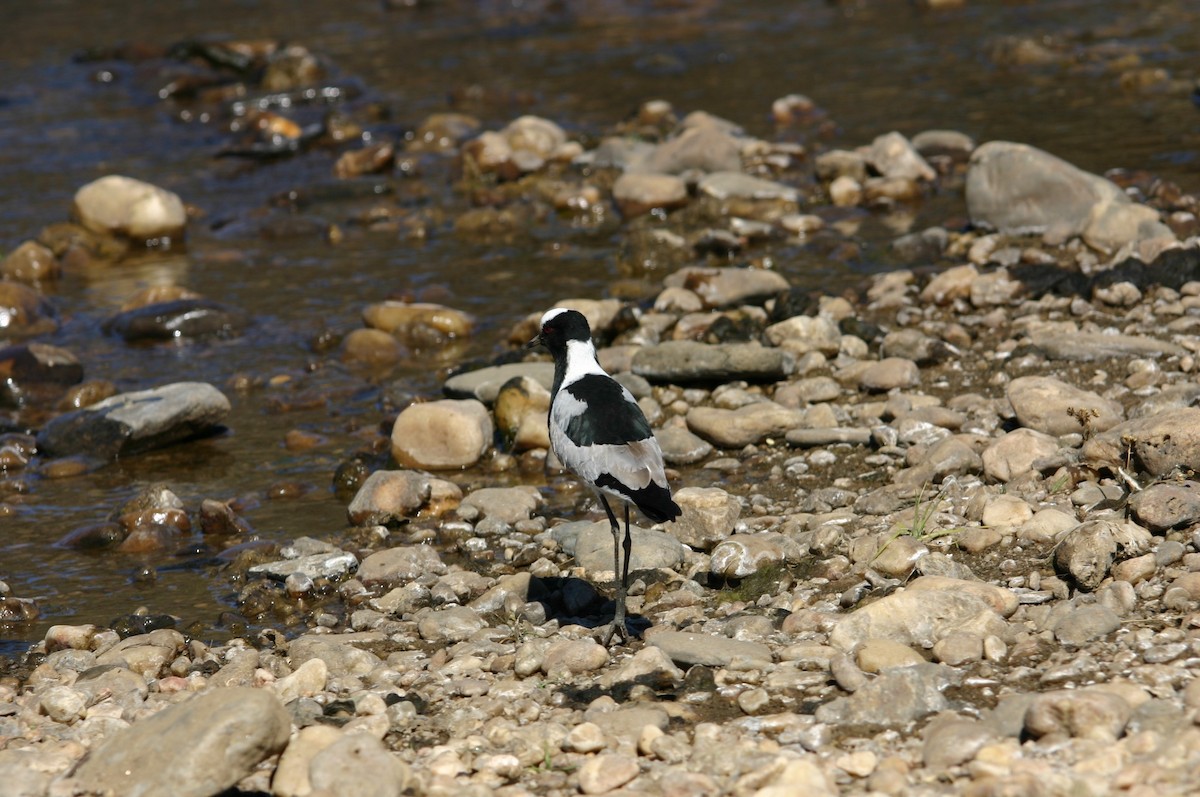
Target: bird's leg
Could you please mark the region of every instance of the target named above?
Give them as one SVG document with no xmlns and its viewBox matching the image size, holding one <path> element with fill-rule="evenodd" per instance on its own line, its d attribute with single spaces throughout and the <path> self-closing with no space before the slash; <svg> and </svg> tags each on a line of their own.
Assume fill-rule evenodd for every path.
<svg viewBox="0 0 1200 797">
<path fill-rule="evenodd" d="M 612 622 L 603 633 L 601 639 L 601 644 L 607 647 L 615 634 L 619 634 L 623 639 L 628 637 L 625 626 L 626 600 L 626 581 L 628 570 L 628 558 L 631 545 L 628 528 L 628 506 L 626 506 L 626 547 L 625 578 L 622 577 L 620 557 L 620 526 L 605 497 L 602 493 L 600 499 L 608 517 L 614 541 L 614 574 L 618 582 L 615 614 Z"/>
</svg>

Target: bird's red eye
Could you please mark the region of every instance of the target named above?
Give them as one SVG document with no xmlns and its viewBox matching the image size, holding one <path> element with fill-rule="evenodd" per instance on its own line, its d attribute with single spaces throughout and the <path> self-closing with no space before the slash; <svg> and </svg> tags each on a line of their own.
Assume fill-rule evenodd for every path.
<svg viewBox="0 0 1200 797">
<path fill-rule="evenodd" d="M 543 335 L 548 335 L 551 331 L 550 325 L 548 324 L 542 327 L 541 331 Z"/>
</svg>

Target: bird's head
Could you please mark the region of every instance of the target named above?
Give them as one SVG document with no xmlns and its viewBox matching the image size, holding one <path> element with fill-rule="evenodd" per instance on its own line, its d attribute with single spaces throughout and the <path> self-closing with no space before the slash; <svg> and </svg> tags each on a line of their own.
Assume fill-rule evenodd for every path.
<svg viewBox="0 0 1200 797">
<path fill-rule="evenodd" d="M 585 316 L 577 311 L 564 308 L 555 308 L 548 311 L 542 316 L 538 335 L 526 344 L 526 348 L 531 349 L 541 345 L 553 354 L 566 351 L 568 341 L 575 340 L 589 342 L 591 338 L 590 328 Z"/>
</svg>

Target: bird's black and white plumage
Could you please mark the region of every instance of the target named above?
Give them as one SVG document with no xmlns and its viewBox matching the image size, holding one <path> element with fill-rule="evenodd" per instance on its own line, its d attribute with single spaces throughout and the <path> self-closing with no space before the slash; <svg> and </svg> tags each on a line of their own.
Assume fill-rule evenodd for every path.
<svg viewBox="0 0 1200 797">
<path fill-rule="evenodd" d="M 606 646 L 615 632 L 625 636 L 625 601 L 628 585 L 628 569 L 632 544 L 629 522 L 629 505 L 637 506 L 650 520 L 660 523 L 676 519 L 682 512 L 674 501 L 666 478 L 661 449 L 646 418 L 631 393 L 600 367 L 586 317 L 574 310 L 555 308 L 542 315 L 539 334 L 527 345 L 547 347 L 554 359 L 555 371 L 548 421 L 551 445 L 560 462 L 595 490 L 609 519 L 614 537 L 614 567 L 618 575 L 617 613 L 602 639 Z M 607 499 L 618 499 L 625 506 L 624 569 L 620 565 L 621 536 L 617 519 Z"/>
</svg>

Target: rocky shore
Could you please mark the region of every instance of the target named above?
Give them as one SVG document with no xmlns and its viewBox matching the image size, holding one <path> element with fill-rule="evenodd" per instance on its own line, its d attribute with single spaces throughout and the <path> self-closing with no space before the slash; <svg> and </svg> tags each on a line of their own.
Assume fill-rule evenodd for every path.
<svg viewBox="0 0 1200 797">
<path fill-rule="evenodd" d="M 537 202 L 567 213 L 619 212 L 629 243 L 612 297 L 559 297 L 590 319 L 604 365 L 632 391 L 657 430 L 683 516 L 674 524 L 635 531 L 630 609 L 641 638 L 607 651 L 592 636 L 611 616 L 611 540 L 606 522 L 546 451 L 547 363 L 510 354 L 448 378 L 443 393 L 406 406 L 374 445 L 387 465 L 343 469 L 349 532 L 243 552 L 229 568 L 244 617 L 290 619 L 214 646 L 172 628 L 57 625 L 0 684 L 0 782 L 10 795 L 469 795 L 646 794 L 679 797 L 718 795 L 1184 795 L 1200 789 L 1200 485 L 1192 479 L 1200 461 L 1200 265 L 1195 196 L 1140 175 L 1096 176 L 1018 142 L 977 143 L 959 132 L 886 133 L 860 147 L 819 151 L 747 136 L 734 122 L 652 101 L 629 124 L 587 147 L 550 120 L 526 116 L 495 132 L 439 117 L 411 145 L 446 148 L 495 193 L 495 202 L 458 215 L 456 234 L 497 237 L 523 225 Z M 228 399 L 212 384 L 178 382 L 131 394 L 84 382 L 69 353 L 34 340 L 6 350 L 21 391 L 75 390 L 77 408 L 6 442 L 5 455 L 66 476 L 86 457 L 127 455 L 215 432 L 228 414 Z M 0 266 L 14 314 L 36 337 L 53 325 L 33 285 L 59 262 L 107 256 L 111 241 L 177 245 L 188 220 L 176 196 L 140 182 L 108 178 L 79 191 L 73 228 L 17 248 Z M 800 293 L 756 248 L 762 241 L 845 236 L 838 226 L 938 192 L 959 193 L 964 224 L 902 233 L 892 248 L 914 267 L 877 275 L 856 295 Z M 190 509 L 163 486 L 66 545 L 138 547 L 197 530 L 233 541 L 245 531 L 235 507 L 214 500 Z M 470 315 L 439 303 L 379 302 L 333 356 L 385 364 L 415 340 L 429 346 L 473 334 Z M 247 318 L 179 288 L 137 296 L 109 327 L 129 340 L 238 335 Z M 395 163 L 374 145 L 338 164 L 348 177 Z M 816 113 L 807 97 L 786 96 L 773 109 L 782 123 Z M 509 344 L 529 339 L 540 308 L 512 321 Z M 0 584 L 7 612 L 29 605 Z"/>
</svg>

